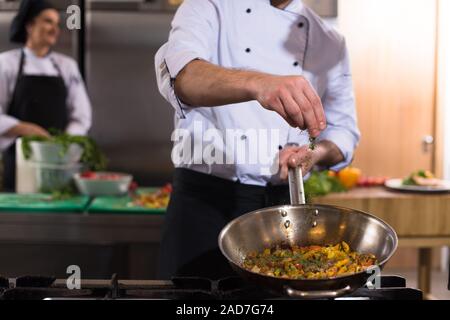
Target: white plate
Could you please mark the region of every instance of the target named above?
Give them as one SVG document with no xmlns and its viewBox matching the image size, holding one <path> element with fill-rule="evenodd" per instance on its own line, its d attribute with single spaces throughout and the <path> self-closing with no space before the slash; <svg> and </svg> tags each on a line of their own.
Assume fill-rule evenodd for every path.
<svg viewBox="0 0 450 320">
<path fill-rule="evenodd" d="M 421 192 L 432 193 L 434 192 L 439 193 L 446 192 L 450 192 L 450 181 L 446 181 L 442 180 L 442 186 L 438 186 L 434 187 L 423 186 L 403 185 L 403 180 L 401 179 L 390 179 L 385 182 L 385 186 L 390 189 L 394 190 L 403 191 Z"/>
</svg>

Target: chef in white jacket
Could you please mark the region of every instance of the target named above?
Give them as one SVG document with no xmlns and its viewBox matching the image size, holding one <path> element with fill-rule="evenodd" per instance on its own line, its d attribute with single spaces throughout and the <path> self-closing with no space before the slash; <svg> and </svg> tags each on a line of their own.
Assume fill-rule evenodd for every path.
<svg viewBox="0 0 450 320">
<path fill-rule="evenodd" d="M 217 237 L 226 224 L 245 213 L 267 207 L 289 203 L 289 190 L 286 182 L 288 167 L 301 166 L 305 175 L 315 166 L 339 170 L 349 165 L 360 137 L 358 126 L 350 65 L 345 39 L 332 27 L 325 23 L 300 0 L 185 0 L 176 13 L 168 41 L 158 52 L 155 58 L 156 74 L 161 95 L 175 108 L 176 129 L 172 137 L 174 144 L 172 159 L 176 167 L 173 182 L 174 188 L 165 218 L 165 224 L 160 251 L 159 277 L 166 280 L 174 276 L 198 276 L 214 279 L 224 278 L 233 274 L 217 246 Z M 316 138 L 314 149 L 309 147 L 309 136 Z M 300 129 L 308 129 L 309 134 L 301 133 Z"/>
<path fill-rule="evenodd" d="M 0 148 L 4 165 L 3 190 L 15 191 L 16 161 L 15 142 L 18 137 L 31 135 L 44 137 L 49 135 L 48 130 L 55 129 L 76 135 L 85 135 L 91 127 L 91 107 L 84 83 L 76 63 L 73 59 L 66 56 L 52 51 L 59 37 L 60 31 L 59 27 L 60 19 L 58 11 L 50 4 L 43 0 L 23 0 L 20 5 L 20 9 L 11 26 L 10 41 L 24 45 L 20 48 L 6 52 L 0 54 Z"/>
</svg>

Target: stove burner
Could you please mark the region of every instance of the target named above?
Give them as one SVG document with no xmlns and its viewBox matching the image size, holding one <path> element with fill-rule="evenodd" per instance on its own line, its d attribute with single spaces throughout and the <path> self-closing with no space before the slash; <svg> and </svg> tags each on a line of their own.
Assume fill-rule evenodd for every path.
<svg viewBox="0 0 450 320">
<path fill-rule="evenodd" d="M 40 300 L 48 298 L 55 299 L 62 299 L 117 300 L 124 299 L 151 300 L 158 299 L 181 300 L 239 300 L 250 299 L 254 300 L 273 299 L 286 299 L 286 297 L 281 297 L 248 284 L 241 278 L 235 277 L 214 281 L 203 278 L 176 278 L 171 281 L 135 281 L 119 280 L 116 274 L 109 280 L 92 280 L 82 281 L 82 290 L 71 290 L 67 289 L 65 280 L 57 280 L 51 277 L 22 277 L 15 279 L 0 278 L 0 300 Z M 359 289 L 351 294 L 339 299 L 398 300 L 422 300 L 423 296 L 421 291 L 414 289 L 406 288 L 406 279 L 395 276 L 384 276 L 380 278 L 381 288 L 372 290 L 366 287 Z"/>
</svg>

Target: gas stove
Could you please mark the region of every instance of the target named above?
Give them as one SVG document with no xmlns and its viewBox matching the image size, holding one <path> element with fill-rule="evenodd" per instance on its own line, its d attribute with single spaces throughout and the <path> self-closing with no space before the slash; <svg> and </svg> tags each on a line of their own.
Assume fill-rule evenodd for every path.
<svg viewBox="0 0 450 320">
<path fill-rule="evenodd" d="M 214 281 L 202 278 L 175 278 L 171 281 L 135 280 L 119 280 L 115 274 L 110 280 L 82 280 L 80 289 L 68 290 L 66 280 L 44 277 L 27 276 L 12 279 L 0 278 L 0 300 L 232 300 L 245 300 L 286 299 L 281 297 L 249 285 L 241 278 L 235 277 Z M 381 289 L 370 289 L 364 287 L 347 296 L 340 298 L 346 300 L 422 300 L 423 296 L 421 290 L 406 288 L 406 279 L 396 276 L 381 276 Z"/>
</svg>

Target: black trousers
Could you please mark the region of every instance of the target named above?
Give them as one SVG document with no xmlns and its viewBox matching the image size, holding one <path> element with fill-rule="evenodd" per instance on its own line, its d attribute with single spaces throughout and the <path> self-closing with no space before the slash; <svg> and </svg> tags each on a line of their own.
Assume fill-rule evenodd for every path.
<svg viewBox="0 0 450 320">
<path fill-rule="evenodd" d="M 235 275 L 228 263 L 221 253 L 218 247 L 218 237 L 220 232 L 226 224 L 243 214 L 266 207 L 290 203 L 288 186 L 269 186 L 265 187 L 246 185 L 185 169 L 176 169 L 173 184 L 173 192 L 166 216 L 160 252 L 160 259 L 158 275 L 159 279 L 169 279 L 176 276 L 197 277 L 203 277 L 211 279 L 219 279 Z"/>
</svg>

